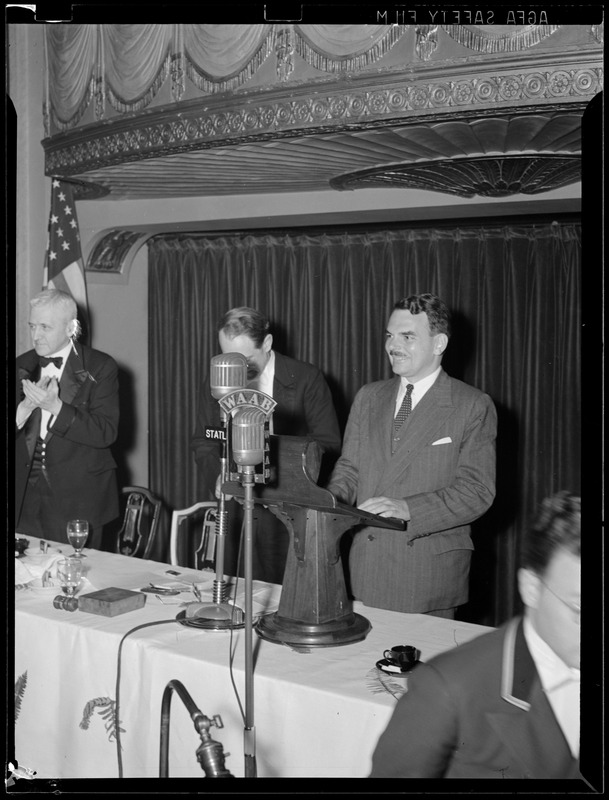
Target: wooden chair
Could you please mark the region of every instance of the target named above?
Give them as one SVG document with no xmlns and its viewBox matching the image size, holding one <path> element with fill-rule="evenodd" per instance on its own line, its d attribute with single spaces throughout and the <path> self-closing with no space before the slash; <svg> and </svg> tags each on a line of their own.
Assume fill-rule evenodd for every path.
<svg viewBox="0 0 609 800">
<path fill-rule="evenodd" d="M 173 510 L 172 515 L 170 533 L 170 561 L 171 565 L 200 569 L 215 569 L 216 527 L 216 516 L 219 505 L 214 501 L 200 501 L 185 509 Z"/>
<path fill-rule="evenodd" d="M 149 558 L 155 539 L 158 527 L 162 501 L 146 488 L 135 486 L 127 486 L 122 489 L 121 496 L 124 512 L 122 524 L 117 533 L 115 551 L 123 555 L 144 558 Z"/>
</svg>

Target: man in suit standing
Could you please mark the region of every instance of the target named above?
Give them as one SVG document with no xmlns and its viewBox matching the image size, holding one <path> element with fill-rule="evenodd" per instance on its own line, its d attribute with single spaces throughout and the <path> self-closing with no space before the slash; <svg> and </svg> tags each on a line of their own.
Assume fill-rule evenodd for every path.
<svg viewBox="0 0 609 800">
<path fill-rule="evenodd" d="M 16 359 L 17 396 L 15 457 L 15 525 L 18 532 L 67 543 L 66 525 L 68 520 L 79 518 L 89 521 L 90 530 L 87 546 L 97 548 L 101 546 L 103 525 L 118 516 L 118 496 L 116 480 L 116 465 L 109 446 L 116 440 L 119 417 L 118 368 L 111 356 L 75 342 L 79 329 L 76 303 L 69 294 L 56 290 L 44 290 L 30 301 L 29 327 L 34 348 Z"/>
<path fill-rule="evenodd" d="M 277 404 L 272 415 L 272 433 L 278 435 L 309 436 L 319 443 L 323 451 L 322 471 L 329 471 L 340 451 L 341 440 L 339 426 L 330 391 L 322 372 L 314 365 L 290 358 L 274 350 L 270 322 L 258 311 L 249 307 L 238 307 L 227 311 L 217 327 L 221 353 L 241 353 L 248 361 L 248 386 L 273 397 Z M 253 579 L 282 584 L 290 537 L 285 525 L 267 509 L 256 504 L 254 514 Z M 208 377 L 202 389 L 192 445 L 202 484 L 202 499 L 213 499 L 217 496 L 221 449 L 220 443 L 206 438 L 205 427 L 221 427 L 220 405 L 212 396 Z M 231 502 L 225 554 L 225 574 L 237 574 L 237 554 L 242 515 L 237 502 Z"/>
<path fill-rule="evenodd" d="M 399 699 L 389 723 L 373 753 L 371 778 L 544 778 L 548 779 L 581 778 L 578 765 L 580 724 L 579 701 L 580 683 L 581 499 L 564 491 L 543 501 L 540 514 L 525 540 L 518 577 L 519 591 L 525 607 L 523 618 L 517 617 L 497 629 L 417 666 L 408 679 L 408 692 Z"/>
<path fill-rule="evenodd" d="M 340 500 L 375 514 L 409 521 L 405 532 L 364 527 L 355 533 L 348 558 L 352 594 L 366 605 L 404 612 L 428 613 L 453 618 L 456 608 L 467 601 L 471 550 L 470 524 L 489 508 L 495 495 L 495 460 L 496 412 L 490 396 L 446 374 L 440 364 L 450 336 L 450 314 L 444 302 L 432 294 L 419 294 L 397 301 L 387 325 L 385 349 L 396 377 L 366 385 L 356 395 L 345 432 L 343 448 L 327 488 Z"/>
</svg>

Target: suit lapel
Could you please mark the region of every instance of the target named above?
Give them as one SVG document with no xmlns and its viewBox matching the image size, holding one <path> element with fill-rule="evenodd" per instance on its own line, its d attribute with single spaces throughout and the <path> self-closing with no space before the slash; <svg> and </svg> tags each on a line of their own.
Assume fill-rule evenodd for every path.
<svg viewBox="0 0 609 800">
<path fill-rule="evenodd" d="M 441 428 L 449 417 L 454 413 L 450 380 L 446 373 L 441 371 L 437 379 L 415 408 L 400 432 L 400 439 L 391 458 L 387 463 L 387 468 L 390 470 L 398 466 L 401 471 L 415 458 L 419 450 L 431 440 L 435 431 Z M 393 408 L 390 428 L 390 437 L 394 437 L 393 428 Z M 395 393 L 393 399 L 395 404 Z"/>
<path fill-rule="evenodd" d="M 59 383 L 60 399 L 66 403 L 73 403 L 86 380 L 86 376 L 84 360 L 84 355 L 81 347 L 76 344 L 77 353 L 72 349 L 68 357 Z M 45 442 L 49 442 L 53 435 L 52 427 L 48 432 L 45 438 Z"/>
<path fill-rule="evenodd" d="M 73 401 L 83 382 L 77 374 L 77 369 L 80 373 L 84 368 L 84 364 L 82 360 L 82 352 L 80 348 L 78 356 L 72 349 L 69 355 L 59 383 L 60 389 L 60 398 L 63 402 L 70 403 Z"/>
<path fill-rule="evenodd" d="M 275 368 L 274 377 L 273 396 L 281 406 L 292 410 L 294 405 L 294 387 L 295 381 L 293 375 L 289 372 L 285 361 L 280 353 L 275 352 Z"/>
<path fill-rule="evenodd" d="M 528 776 L 532 778 L 553 776 L 560 777 L 566 774 L 566 766 L 574 761 L 568 745 L 545 694 L 524 637 L 521 620 L 513 620 L 507 627 L 504 642 L 502 669 L 502 698 L 505 702 L 505 710 L 489 713 L 488 718 L 496 734 L 523 766 Z"/>
<path fill-rule="evenodd" d="M 573 761 L 572 755 L 539 681 L 538 680 L 530 695 L 532 710 L 528 711 L 514 707 L 505 711 L 488 714 L 489 721 L 497 736 L 522 765 L 528 777 L 535 778 L 564 776 L 568 770 L 567 766 Z"/>
<path fill-rule="evenodd" d="M 396 399 L 399 388 L 399 376 L 381 384 L 378 392 L 372 397 L 368 411 L 370 416 L 368 424 L 371 432 L 370 453 L 372 462 L 379 464 L 379 472 L 386 465 L 391 454 L 393 433 L 393 423 Z"/>
</svg>

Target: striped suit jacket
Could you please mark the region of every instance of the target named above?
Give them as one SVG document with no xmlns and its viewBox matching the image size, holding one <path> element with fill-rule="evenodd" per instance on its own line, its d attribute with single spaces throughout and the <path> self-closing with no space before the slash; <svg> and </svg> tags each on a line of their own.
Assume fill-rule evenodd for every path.
<svg viewBox="0 0 609 800">
<path fill-rule="evenodd" d="M 442 369 L 438 378 L 416 406 L 397 436 L 393 430 L 395 403 L 400 382 L 398 377 L 365 385 L 356 395 L 345 432 L 342 452 L 327 487 L 342 501 L 358 505 L 371 497 L 384 496 L 407 500 L 411 518 L 405 532 L 366 527 L 356 530 L 348 557 L 352 594 L 366 605 L 399 611 L 416 613 L 455 607 L 467 601 L 469 568 L 473 546 L 469 525 L 489 508 L 495 496 L 495 447 L 497 420 L 495 407 L 489 396 L 479 390 L 451 377 Z"/>
</svg>

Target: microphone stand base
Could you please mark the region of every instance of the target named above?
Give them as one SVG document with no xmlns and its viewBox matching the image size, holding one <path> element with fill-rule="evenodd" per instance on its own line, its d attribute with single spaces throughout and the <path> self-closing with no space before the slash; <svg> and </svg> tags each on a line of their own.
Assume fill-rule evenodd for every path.
<svg viewBox="0 0 609 800">
<path fill-rule="evenodd" d="M 283 617 L 276 613 L 261 618 L 254 628 L 261 639 L 298 648 L 307 647 L 325 647 L 345 645 L 364 640 L 371 628 L 369 620 L 358 614 L 352 613 L 338 620 L 324 623 L 309 623 Z"/>
<path fill-rule="evenodd" d="M 202 605 L 188 616 L 186 610 L 182 611 L 177 615 L 176 620 L 183 625 L 200 629 L 213 630 L 238 629 L 245 627 L 245 619 L 243 610 L 237 606 L 234 606 L 226 602 L 221 603 L 215 603 L 208 605 Z"/>
</svg>

